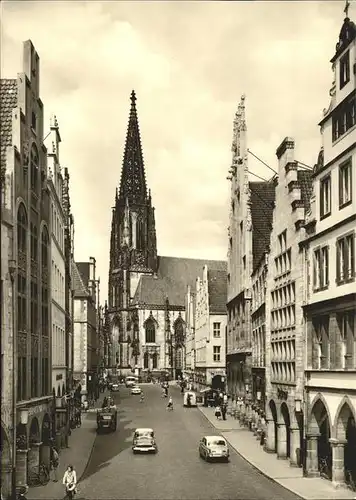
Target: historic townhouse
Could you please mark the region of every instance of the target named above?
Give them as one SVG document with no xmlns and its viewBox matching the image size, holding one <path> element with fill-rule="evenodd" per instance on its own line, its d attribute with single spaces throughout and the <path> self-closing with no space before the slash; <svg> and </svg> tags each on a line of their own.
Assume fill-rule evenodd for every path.
<svg viewBox="0 0 356 500">
<path fill-rule="evenodd" d="M 186 354 L 185 363 L 185 374 L 192 380 L 194 379 L 195 369 L 195 356 L 196 358 L 195 349 L 195 289 L 193 293 L 190 285 L 188 285 L 187 289 L 185 306 L 186 318 L 185 316 L 186 326 L 186 331 L 185 350 Z"/>
<path fill-rule="evenodd" d="M 306 265 L 310 275 L 304 301 L 304 309 L 307 333 L 306 390 L 307 457 L 306 471 L 309 476 L 323 475 L 329 477 L 337 485 L 356 480 L 356 463 L 355 458 L 356 440 L 356 315 L 355 250 L 356 216 L 356 176 L 355 172 L 356 158 L 356 25 L 347 17 L 342 27 L 334 56 L 331 60 L 334 76 L 331 92 L 331 101 L 320 124 L 322 136 L 322 148 L 313 172 L 314 188 L 313 202 L 306 226 L 306 237 L 300 244 L 306 255 Z"/>
<path fill-rule="evenodd" d="M 301 456 L 303 432 L 302 404 L 303 396 L 304 354 L 303 293 L 305 280 L 303 253 L 299 250 L 299 243 L 304 235 L 305 212 L 309 209 L 312 182 L 310 170 L 301 170 L 294 158 L 294 141 L 287 136 L 276 151 L 279 162 L 278 175 L 275 179 L 276 193 L 271 236 L 271 246 L 268 261 L 267 292 L 266 297 L 266 398 L 267 432 L 266 452 L 277 453 L 278 458 L 289 459 L 291 465 L 301 465 Z"/>
<path fill-rule="evenodd" d="M 83 401 L 94 396 L 98 375 L 99 362 L 98 357 L 98 337 L 97 332 L 98 308 L 99 280 L 96 280 L 96 260 L 91 256 L 89 262 L 73 263 L 72 273 L 73 279 L 74 307 L 73 319 L 74 329 L 74 377 L 80 385 L 81 395 Z"/>
<path fill-rule="evenodd" d="M 227 303 L 228 315 L 227 338 L 227 373 L 229 393 L 234 397 L 243 397 L 247 403 L 251 403 L 254 394 L 257 402 L 258 389 L 252 387 L 252 277 L 254 281 L 259 273 L 257 269 L 269 245 L 269 240 L 274 202 L 274 185 L 270 182 L 249 182 L 247 139 L 247 131 L 245 117 L 245 98 L 242 97 L 235 116 L 232 147 L 233 159 L 228 178 L 231 182 L 231 195 L 228 256 L 228 292 Z M 254 380 L 259 387 L 264 389 L 264 372 L 259 362 L 254 371 Z M 257 336 L 261 345 L 255 349 L 263 349 L 264 343 L 263 327 Z M 262 309 L 258 312 L 256 307 L 254 318 L 254 327 L 260 319 L 256 319 L 259 314 L 263 314 Z"/>
<path fill-rule="evenodd" d="M 12 328 L 16 341 L 14 345 L 5 343 L 5 349 L 12 349 L 6 353 L 7 369 L 12 369 L 11 383 L 16 383 L 9 400 L 16 403 L 11 412 L 7 412 L 7 428 L 11 417 L 12 436 L 4 429 L 4 442 L 3 447 L 6 451 L 3 461 L 9 462 L 8 446 L 10 439 L 16 439 L 16 454 L 13 458 L 16 469 L 16 485 L 27 484 L 27 478 L 37 470 L 40 462 L 49 463 L 49 448 L 51 433 L 55 432 L 54 425 L 54 410 L 51 391 L 51 363 L 50 292 L 51 288 L 50 257 L 50 196 L 47 181 L 47 151 L 43 144 L 43 107 L 39 91 L 40 68 L 38 55 L 31 42 L 27 41 L 23 46 L 23 71 L 16 79 L 3 81 L 0 89 L 6 105 L 1 111 L 1 118 L 6 124 L 1 123 L 1 165 L 5 170 L 5 193 L 4 204 L 7 210 L 7 244 L 5 262 L 4 288 L 9 296 L 13 294 L 11 308 L 16 314 L 7 314 L 7 324 L 12 326 L 7 333 L 8 339 L 12 338 Z M 10 388 L 7 374 L 4 378 L 5 387 Z M 7 299 L 4 305 L 9 313 L 10 305 Z"/>
<path fill-rule="evenodd" d="M 212 271 L 205 265 L 202 271 L 202 278 L 198 277 L 196 281 L 195 308 L 195 340 L 194 344 L 195 358 L 195 367 L 193 381 L 197 381 L 203 390 L 207 385 L 217 389 L 225 390 L 226 368 L 226 325 L 227 321 L 226 307 L 227 281 L 226 271 Z"/>
<path fill-rule="evenodd" d="M 65 325 L 66 321 L 65 302 L 65 236 L 64 232 L 65 224 L 65 217 L 63 207 L 63 197 L 64 181 L 59 160 L 59 147 L 61 140 L 57 118 L 53 116 L 50 123 L 50 133 L 48 139 L 51 143 L 47 156 L 48 168 L 48 187 L 50 192 L 51 206 L 51 286 L 52 356 L 52 391 L 54 402 L 57 397 L 56 432 L 56 441 L 58 446 L 65 446 L 68 432 L 68 417 L 65 411 L 59 410 L 66 403 L 60 399 L 66 395 L 66 381 L 67 377 L 66 370 L 66 348 Z"/>
</svg>

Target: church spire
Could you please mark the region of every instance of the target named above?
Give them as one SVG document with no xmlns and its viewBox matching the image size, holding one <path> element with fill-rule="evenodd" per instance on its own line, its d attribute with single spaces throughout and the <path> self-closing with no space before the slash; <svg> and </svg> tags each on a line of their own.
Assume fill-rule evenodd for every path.
<svg viewBox="0 0 356 500">
<path fill-rule="evenodd" d="M 119 194 L 119 198 L 123 200 L 127 197 L 130 204 L 142 203 L 146 200 L 147 194 L 145 174 L 139 129 L 136 106 L 136 95 L 134 89 L 130 95 L 131 105 L 124 155 L 121 177 Z"/>
</svg>

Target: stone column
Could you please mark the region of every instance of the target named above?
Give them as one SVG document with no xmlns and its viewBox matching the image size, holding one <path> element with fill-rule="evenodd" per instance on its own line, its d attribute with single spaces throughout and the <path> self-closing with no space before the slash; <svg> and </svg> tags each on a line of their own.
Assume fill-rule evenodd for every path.
<svg viewBox="0 0 356 500">
<path fill-rule="evenodd" d="M 329 441 L 331 445 L 332 449 L 332 482 L 335 487 L 345 486 L 344 460 L 344 449 L 347 442 L 346 440 L 339 440 L 334 438 L 330 438 Z"/>
<path fill-rule="evenodd" d="M 40 460 L 40 448 L 42 444 L 42 442 L 35 442 L 31 443 L 31 446 L 28 451 L 28 455 L 27 458 L 28 462 L 28 466 L 29 470 L 32 470 L 36 468 L 38 469 L 39 468 Z"/>
<path fill-rule="evenodd" d="M 275 444 L 275 424 L 273 419 L 267 419 L 267 433 L 264 450 L 268 453 L 276 453 Z"/>
<path fill-rule="evenodd" d="M 299 449 L 300 450 L 300 431 L 299 427 L 291 427 L 290 430 L 290 465 L 293 467 L 299 467 L 298 460 L 298 454 L 297 450 Z M 299 457 L 300 455 L 300 451 L 299 452 Z"/>
<path fill-rule="evenodd" d="M 306 455 L 306 468 L 305 475 L 308 477 L 318 477 L 320 476 L 318 464 L 318 439 L 321 434 L 307 434 Z"/>
<path fill-rule="evenodd" d="M 287 457 L 287 432 L 285 423 L 278 423 L 277 440 L 277 458 L 280 459 L 286 459 Z"/>
<path fill-rule="evenodd" d="M 26 449 L 27 450 L 18 449 L 16 453 L 16 486 L 18 487 L 22 486 L 27 487 L 27 458 L 28 450 Z"/>
<path fill-rule="evenodd" d="M 49 468 L 50 464 L 50 446 L 47 444 L 45 444 L 43 443 L 40 449 L 40 462 L 43 463 Z"/>
</svg>

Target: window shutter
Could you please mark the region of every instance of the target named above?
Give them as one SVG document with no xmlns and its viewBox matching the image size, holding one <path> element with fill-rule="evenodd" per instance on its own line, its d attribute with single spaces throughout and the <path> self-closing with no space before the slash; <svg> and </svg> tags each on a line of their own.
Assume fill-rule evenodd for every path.
<svg viewBox="0 0 356 500">
<path fill-rule="evenodd" d="M 329 284 L 329 247 L 325 247 L 324 250 L 324 262 L 323 260 L 324 271 L 325 281 L 324 286 L 328 286 Z"/>
<path fill-rule="evenodd" d="M 316 253 L 314 250 L 313 257 L 313 288 L 316 288 L 317 286 L 317 260 Z"/>
<path fill-rule="evenodd" d="M 343 194 L 343 171 L 342 167 L 339 167 L 339 206 L 340 206 L 344 203 Z"/>
<path fill-rule="evenodd" d="M 323 183 L 321 180 L 319 184 L 320 194 L 319 198 L 320 200 L 320 206 L 319 208 L 320 216 L 323 216 L 324 214 L 324 208 L 323 191 Z"/>
<path fill-rule="evenodd" d="M 340 270 L 341 259 L 340 244 L 340 240 L 336 242 L 336 281 L 339 282 L 340 282 L 341 277 Z"/>
</svg>

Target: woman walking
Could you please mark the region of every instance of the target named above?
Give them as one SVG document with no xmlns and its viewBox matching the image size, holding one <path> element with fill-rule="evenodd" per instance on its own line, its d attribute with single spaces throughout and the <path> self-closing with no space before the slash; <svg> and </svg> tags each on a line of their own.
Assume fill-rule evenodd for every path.
<svg viewBox="0 0 356 500">
<path fill-rule="evenodd" d="M 65 486 L 66 492 L 66 497 L 68 500 L 72 500 L 76 492 L 77 479 L 76 475 L 76 471 L 75 471 L 73 466 L 72 465 L 68 465 L 67 469 L 64 474 L 63 479 L 63 485 Z"/>
</svg>

